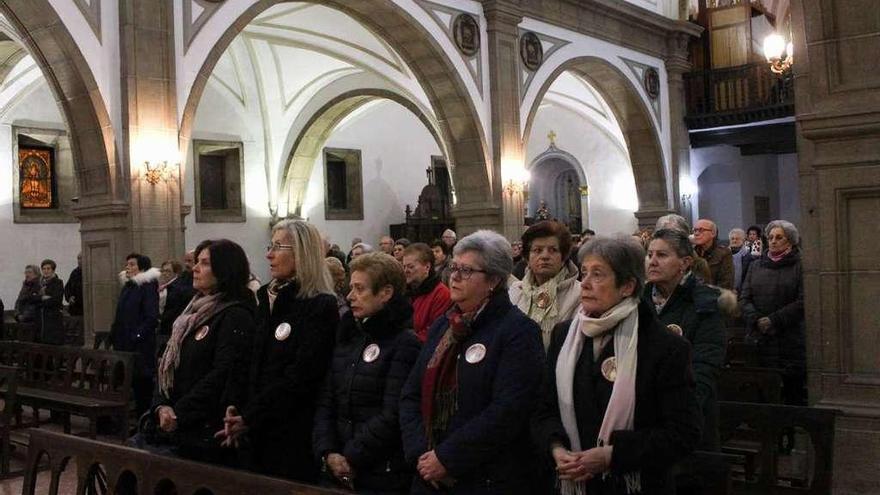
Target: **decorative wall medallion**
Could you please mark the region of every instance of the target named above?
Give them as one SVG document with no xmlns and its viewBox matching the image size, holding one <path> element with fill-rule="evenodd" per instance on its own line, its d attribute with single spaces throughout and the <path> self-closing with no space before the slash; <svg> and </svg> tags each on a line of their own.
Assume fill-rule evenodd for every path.
<svg viewBox="0 0 880 495">
<path fill-rule="evenodd" d="M 476 19 L 472 15 L 465 13 L 461 13 L 455 18 L 453 26 L 453 34 L 456 45 L 462 54 L 468 57 L 472 57 L 479 52 L 481 39 L 479 25 Z"/>
<path fill-rule="evenodd" d="M 540 40 L 536 34 L 532 32 L 525 32 L 520 39 L 520 53 L 523 64 L 531 71 L 536 71 L 543 62 L 544 55 L 542 45 Z"/>
<path fill-rule="evenodd" d="M 660 78 L 656 68 L 650 67 L 645 70 L 643 78 L 643 82 L 647 95 L 653 100 L 657 99 L 660 93 Z"/>
</svg>

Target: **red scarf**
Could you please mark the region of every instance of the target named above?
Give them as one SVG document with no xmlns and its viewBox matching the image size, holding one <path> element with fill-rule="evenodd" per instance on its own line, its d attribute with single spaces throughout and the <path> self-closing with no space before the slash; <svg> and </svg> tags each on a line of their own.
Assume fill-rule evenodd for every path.
<svg viewBox="0 0 880 495">
<path fill-rule="evenodd" d="M 424 373 L 422 381 L 421 410 L 428 442 L 428 448 L 433 449 L 444 436 L 450 420 L 457 410 L 458 405 L 457 400 L 458 389 L 457 374 L 457 365 L 461 345 L 470 335 L 472 331 L 471 324 L 479 310 L 485 305 L 481 304 L 472 311 L 465 313 L 455 304 L 446 314 L 449 326 L 437 345 Z"/>
</svg>

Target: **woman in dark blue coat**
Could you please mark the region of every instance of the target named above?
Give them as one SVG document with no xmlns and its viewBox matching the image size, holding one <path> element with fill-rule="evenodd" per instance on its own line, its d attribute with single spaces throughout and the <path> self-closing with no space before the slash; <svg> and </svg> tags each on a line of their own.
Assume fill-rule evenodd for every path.
<svg viewBox="0 0 880 495">
<path fill-rule="evenodd" d="M 312 436 L 317 398 L 331 359 L 338 320 L 338 309 L 331 278 L 325 264 L 320 234 L 313 225 L 298 220 L 284 220 L 273 227 L 272 242 L 267 248 L 267 257 L 273 281 L 258 290 L 258 323 L 254 341 L 247 400 L 228 404 L 224 429 L 216 434 L 228 446 L 238 446 L 244 434 L 250 441 L 250 467 L 262 473 L 312 483 L 318 481 L 320 471 L 313 455 Z"/>
<path fill-rule="evenodd" d="M 116 314 L 111 330 L 111 340 L 115 350 L 135 353 L 139 356 L 136 365 L 136 371 L 133 377 L 133 387 L 137 416 L 142 415 L 150 407 L 156 364 L 155 342 L 158 319 L 158 282 L 161 271 L 151 267 L 150 257 L 133 253 L 126 257 L 126 269 L 118 275 L 123 286 L 117 303 Z"/>
<path fill-rule="evenodd" d="M 319 400 L 315 422 L 314 449 L 324 468 L 325 474 L 339 485 L 355 489 L 358 493 L 385 494 L 409 493 L 413 471 L 404 461 L 398 415 L 400 391 L 419 353 L 421 345 L 411 328 L 412 308 L 404 296 L 405 278 L 399 262 L 385 253 L 369 253 L 352 261 L 351 290 L 348 297 L 351 307 L 340 322 L 332 363 Z"/>
<path fill-rule="evenodd" d="M 450 268 L 450 290 L 453 307 L 431 327 L 429 336 L 402 392 L 400 410 L 405 456 L 418 472 L 411 493 L 490 493 L 509 494 L 528 493 L 534 465 L 528 431 L 528 421 L 537 398 L 543 369 L 544 355 L 539 326 L 510 303 L 505 284 L 512 268 L 512 251 L 509 243 L 498 234 L 490 231 L 479 231 L 457 242 Z"/>
<path fill-rule="evenodd" d="M 193 286 L 198 293 L 173 323 L 170 337 L 159 363 L 156 392 L 149 418 L 157 433 L 149 442 L 169 447 L 174 454 L 206 462 L 233 464 L 234 456 L 213 437 L 222 426 L 227 404 L 240 402 L 245 393 L 254 323 L 255 299 L 247 284 L 250 271 L 247 257 L 240 245 L 225 239 L 202 241 L 195 250 L 196 264 L 193 269 Z"/>
</svg>

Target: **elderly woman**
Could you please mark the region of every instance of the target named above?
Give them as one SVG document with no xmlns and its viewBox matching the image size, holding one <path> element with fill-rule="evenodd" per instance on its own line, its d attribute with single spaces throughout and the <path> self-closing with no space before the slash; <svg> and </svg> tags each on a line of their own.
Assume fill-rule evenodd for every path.
<svg viewBox="0 0 880 495">
<path fill-rule="evenodd" d="M 556 221 L 543 221 L 530 226 L 522 236 L 522 243 L 529 263 L 522 280 L 512 283 L 509 291 L 511 302 L 530 318 L 540 325 L 543 345 L 547 349 L 554 326 L 559 322 L 569 320 L 573 317 L 580 303 L 579 272 L 577 266 L 568 259 L 571 248 L 571 236 L 567 227 Z"/>
<path fill-rule="evenodd" d="M 362 255 L 370 253 L 374 251 L 374 246 L 361 242 L 354 245 L 351 251 L 350 255 L 352 260 Z"/>
<path fill-rule="evenodd" d="M 795 405 L 806 405 L 805 376 L 805 340 L 803 290 L 803 273 L 799 248 L 799 232 L 793 224 L 784 220 L 776 220 L 767 224 L 766 231 L 768 246 L 760 258 L 752 262 L 742 286 L 739 300 L 746 326 L 759 343 L 759 359 L 762 366 L 782 369 L 784 387 L 783 391 L 785 403 Z"/>
<path fill-rule="evenodd" d="M 40 269 L 34 265 L 26 265 L 24 272 L 24 279 L 14 307 L 15 311 L 15 318 L 18 322 L 33 325 L 39 324 L 39 316 L 41 300 Z"/>
<path fill-rule="evenodd" d="M 404 274 L 399 262 L 385 253 L 373 253 L 359 257 L 352 262 L 350 301 L 351 310 L 340 322 L 330 368 L 318 404 L 314 433 L 314 452 L 324 465 L 326 473 L 338 484 L 361 492 L 390 494 L 407 493 L 412 482 L 412 470 L 404 460 L 398 417 L 400 392 L 419 353 L 421 345 L 409 325 L 413 311 L 404 295 Z"/>
<path fill-rule="evenodd" d="M 666 494 L 675 491 L 669 468 L 693 449 L 700 437 L 699 417 L 691 371 L 688 342 L 661 326 L 650 306 L 639 299 L 644 281 L 644 251 L 632 240 L 597 237 L 582 246 L 579 252 L 583 277 L 581 285 L 581 309 L 572 321 L 560 323 L 555 329 L 548 355 L 548 365 L 542 398 L 533 423 L 536 444 L 554 461 L 561 493 L 623 494 L 627 493 Z"/>
<path fill-rule="evenodd" d="M 539 327 L 510 303 L 505 284 L 512 268 L 511 245 L 499 234 L 484 229 L 461 239 L 454 248 L 454 258 L 450 266 L 452 308 L 432 325 L 425 345 L 401 395 L 400 415 L 406 459 L 419 471 L 411 493 L 433 493 L 439 490 L 455 494 L 466 494 L 484 491 L 508 494 L 527 493 L 532 461 L 527 422 L 537 398 L 544 360 Z"/>
<path fill-rule="evenodd" d="M 429 328 L 438 318 L 444 314 L 451 304 L 448 287 L 442 282 L 433 269 L 434 256 L 430 247 L 423 243 L 416 243 L 411 245 L 405 250 L 403 260 L 403 267 L 407 288 L 407 295 L 413 308 L 413 327 L 416 335 L 422 343 L 427 339 Z"/>
<path fill-rule="evenodd" d="M 696 254 L 686 233 L 670 229 L 661 229 L 653 234 L 645 262 L 648 282 L 642 294 L 643 303 L 653 307 L 661 323 L 670 331 L 687 339 L 692 345 L 692 366 L 696 382 L 696 399 L 702 413 L 703 423 L 703 435 L 700 450 L 717 450 L 721 447 L 718 435 L 717 382 L 724 361 L 725 347 L 725 332 L 718 304 L 720 292 L 717 288 L 707 286 L 697 279 L 690 271 Z"/>
<path fill-rule="evenodd" d="M 195 249 L 196 263 L 193 269 L 193 284 L 196 294 L 173 323 L 171 334 L 159 363 L 156 392 L 147 422 L 145 442 L 155 445 L 161 445 L 177 455 L 206 462 L 232 464 L 232 458 L 228 450 L 221 449 L 213 434 L 222 428 L 226 405 L 240 402 L 246 390 L 247 364 L 255 325 L 254 320 L 255 300 L 247 284 L 250 271 L 247 256 L 239 245 L 226 239 L 202 241 Z"/>
<path fill-rule="evenodd" d="M 284 220 L 273 226 L 271 243 L 266 247 L 272 281 L 258 290 L 258 325 L 254 340 L 248 399 L 246 404 L 231 402 L 227 410 L 224 429 L 216 434 L 228 446 L 238 446 L 242 434 L 247 432 L 252 448 L 252 468 L 263 473 L 308 482 L 317 482 L 320 470 L 312 454 L 312 429 L 315 413 L 315 403 L 332 354 L 335 329 L 339 319 L 333 284 L 325 264 L 320 234 L 314 226 L 299 220 Z"/>
<path fill-rule="evenodd" d="M 395 241 L 393 248 L 392 255 L 399 263 L 403 264 L 403 258 L 405 249 L 411 244 L 411 241 L 405 238 L 402 238 Z"/>
<path fill-rule="evenodd" d="M 327 256 L 324 261 L 330 273 L 333 282 L 334 294 L 336 298 L 340 319 L 349 309 L 348 304 L 345 297 L 348 284 L 346 271 L 341 261 L 337 258 L 333 256 Z"/>
<path fill-rule="evenodd" d="M 56 274 L 57 263 L 50 259 L 46 259 L 41 262 L 40 297 L 41 301 L 40 316 L 41 327 L 40 332 L 40 342 L 55 345 L 63 345 L 65 341 L 65 331 L 62 312 L 64 293 L 64 283 Z"/>
</svg>

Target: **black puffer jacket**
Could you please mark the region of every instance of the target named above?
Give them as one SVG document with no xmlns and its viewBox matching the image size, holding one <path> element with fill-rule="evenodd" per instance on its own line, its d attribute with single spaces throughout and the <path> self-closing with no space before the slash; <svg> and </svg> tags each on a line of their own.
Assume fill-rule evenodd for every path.
<svg viewBox="0 0 880 495">
<path fill-rule="evenodd" d="M 383 309 L 362 323 L 356 321 L 349 311 L 340 323 L 330 371 L 318 402 L 314 433 L 314 447 L 316 456 L 320 459 L 330 453 L 339 453 L 345 457 L 355 472 L 355 489 L 376 490 L 405 493 L 409 490 L 413 473 L 404 460 L 399 422 L 399 401 L 400 391 L 420 352 L 421 344 L 409 326 L 413 310 L 403 297 L 394 296 Z M 371 363 L 366 360 L 365 350 L 372 345 L 378 346 L 379 353 Z"/>
</svg>

